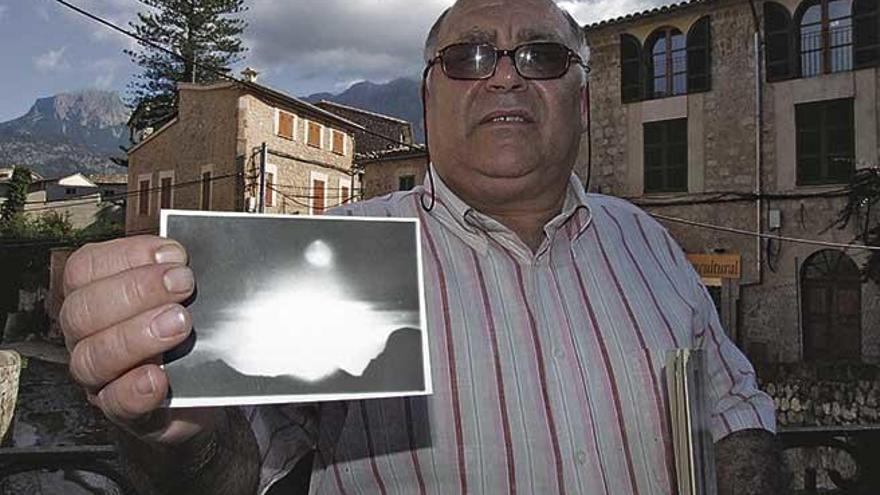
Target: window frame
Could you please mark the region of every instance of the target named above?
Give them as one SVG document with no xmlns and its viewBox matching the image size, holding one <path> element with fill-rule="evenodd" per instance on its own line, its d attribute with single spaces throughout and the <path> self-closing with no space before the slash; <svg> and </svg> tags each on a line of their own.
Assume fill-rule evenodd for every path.
<svg viewBox="0 0 880 495">
<path fill-rule="evenodd" d="M 675 193 L 689 193 L 689 180 L 688 125 L 688 118 L 677 118 L 643 123 L 643 191 L 645 195 Z M 684 155 L 684 171 L 682 184 L 671 184 L 670 174 L 672 170 L 682 166 L 670 163 L 673 150 Z M 683 142 L 671 141 L 672 125 L 683 125 Z M 662 128 L 660 143 L 651 142 L 648 138 L 649 132 Z M 662 159 L 659 167 L 651 165 L 649 157 L 655 153 L 660 153 Z M 655 184 L 648 178 L 659 171 L 662 177 L 661 184 Z M 672 145 L 679 148 L 673 149 Z"/>
<path fill-rule="evenodd" d="M 688 51 L 687 36 L 674 26 L 664 26 L 655 30 L 646 40 L 644 52 L 644 58 L 646 62 L 645 79 L 645 98 L 649 100 L 685 95 L 688 93 L 688 68 L 687 57 Z M 657 70 L 654 62 L 656 45 L 663 38 L 665 46 L 663 57 L 664 65 L 664 72 L 663 76 L 657 76 Z M 675 72 L 675 57 L 684 54 L 684 71 Z M 677 76 L 683 76 L 684 82 L 682 92 L 675 93 L 675 81 Z M 666 90 L 662 93 L 655 92 L 656 82 L 661 78 L 665 80 Z M 683 41 L 681 48 L 673 49 L 672 39 L 680 35 Z"/>
<path fill-rule="evenodd" d="M 263 202 L 264 208 L 277 207 L 277 193 L 275 186 L 278 182 L 278 168 L 276 164 L 267 163 L 265 167 L 265 186 Z M 268 180 L 271 174 L 272 180 Z"/>
<path fill-rule="evenodd" d="M 308 121 L 306 128 L 307 128 L 306 133 L 307 135 L 306 144 L 311 147 L 319 149 L 323 149 L 323 140 L 324 126 L 318 122 L 312 121 Z M 318 129 L 317 138 L 317 142 L 312 142 L 312 132 L 313 128 Z"/>
<path fill-rule="evenodd" d="M 854 60 L 855 50 L 855 19 L 853 13 L 854 2 L 850 1 L 849 5 L 850 9 L 847 16 L 831 19 L 829 12 L 829 3 L 836 0 L 805 0 L 799 5 L 794 18 L 794 26 L 796 30 L 794 55 L 797 63 L 799 77 L 804 78 L 851 71 L 855 68 Z M 820 48 L 816 50 L 809 50 L 809 53 L 819 52 L 820 67 L 818 71 L 809 73 L 805 72 L 804 52 L 804 16 L 813 6 L 820 6 L 820 18 L 819 22 L 810 23 L 809 26 L 819 26 Z M 831 46 L 831 22 L 849 19 L 849 43 Z M 843 47 L 849 47 L 848 65 L 838 70 L 834 70 L 834 52 Z"/>
<path fill-rule="evenodd" d="M 138 216 L 149 216 L 152 210 L 151 206 L 152 180 L 153 176 L 152 172 L 147 174 L 142 174 L 138 175 L 137 185 L 138 183 L 137 192 L 138 196 L 137 211 Z M 142 188 L 145 181 L 147 185 L 146 189 Z M 145 201 L 147 206 L 144 208 Z"/>
<path fill-rule="evenodd" d="M 172 209 L 174 204 L 174 194 L 175 170 L 166 170 L 161 172 L 160 170 L 158 178 L 159 192 L 158 204 L 160 209 Z M 169 204 L 166 208 L 163 203 L 165 188 L 162 182 L 166 179 L 170 179 L 171 183 L 168 187 L 169 200 Z"/>
<path fill-rule="evenodd" d="M 214 197 L 213 192 L 213 187 L 215 178 L 213 165 L 208 165 L 200 167 L 199 184 L 200 188 L 199 199 L 199 209 L 202 211 L 212 211 Z M 205 173 L 210 174 L 206 184 Z M 206 200 L 205 195 L 207 186 L 207 202 Z"/>
<path fill-rule="evenodd" d="M 855 171 L 855 110 L 854 98 L 843 98 L 804 103 L 795 105 L 796 184 L 798 187 L 845 184 Z M 831 172 L 831 157 L 828 149 L 830 141 L 836 142 L 839 140 L 829 137 L 830 133 L 848 131 L 849 159 L 850 164 L 847 177 L 836 177 Z M 825 126 L 829 115 L 839 115 L 842 110 L 848 114 L 848 127 Z M 817 160 L 818 172 L 816 178 L 805 178 L 803 162 L 811 157 Z M 819 114 L 817 118 L 819 122 L 815 129 L 811 129 L 803 122 L 810 117 L 803 114 L 810 109 L 818 109 Z M 808 144 L 817 142 L 818 150 L 817 154 L 805 154 L 803 150 Z M 846 105 L 845 110 L 835 105 Z M 808 136 L 812 133 L 818 135 Z"/>
<path fill-rule="evenodd" d="M 297 115 L 291 112 L 276 108 L 275 111 L 275 135 L 288 140 L 295 140 L 297 123 Z M 285 115 L 290 117 L 290 136 L 281 133 L 282 129 L 281 127 L 282 119 Z"/>
<path fill-rule="evenodd" d="M 398 191 L 404 192 L 405 191 L 410 191 L 416 187 L 415 174 L 407 174 L 405 175 L 398 175 Z M 411 184 L 411 186 L 407 188 L 404 188 L 404 181 Z"/>
<path fill-rule="evenodd" d="M 309 180 L 309 215 L 322 215 L 328 210 L 327 197 L 327 192 L 329 181 L 327 174 L 314 171 L 310 171 Z M 316 182 L 323 182 L 323 204 L 320 209 L 320 213 L 316 213 L 317 210 L 316 205 L 317 196 L 315 193 L 316 190 L 315 185 Z"/>
</svg>

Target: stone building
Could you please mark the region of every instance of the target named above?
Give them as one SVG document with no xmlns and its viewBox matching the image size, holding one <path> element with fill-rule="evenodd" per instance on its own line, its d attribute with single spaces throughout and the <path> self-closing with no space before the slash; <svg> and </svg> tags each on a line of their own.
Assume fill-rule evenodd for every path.
<svg viewBox="0 0 880 495">
<path fill-rule="evenodd" d="M 426 174 L 428 157 L 424 145 L 413 145 L 378 151 L 364 155 L 360 155 L 356 158 L 357 166 L 362 173 L 361 181 L 363 188 L 363 194 L 364 200 L 398 191 L 409 190 L 423 183 Z"/>
<path fill-rule="evenodd" d="M 352 200 L 360 186 L 353 164 L 355 144 L 354 133 L 361 129 L 359 125 L 301 100 L 256 83 L 254 71 L 245 71 L 249 81 L 220 83 L 209 85 L 180 84 L 178 114 L 158 130 L 139 133 L 142 138 L 128 153 L 129 165 L 128 185 L 130 197 L 126 217 L 126 232 L 157 232 L 160 209 L 188 209 L 222 211 L 244 211 L 286 214 L 320 214 L 327 209 Z"/>
<path fill-rule="evenodd" d="M 354 136 L 356 144 L 355 155 L 367 155 L 397 148 L 403 145 L 410 145 L 414 144 L 412 123 L 398 118 L 330 101 L 322 100 L 314 105 L 364 127 L 366 129 L 356 131 Z M 377 133 L 385 138 L 376 135 Z"/>
<path fill-rule="evenodd" d="M 658 215 L 773 235 L 850 244 L 855 230 L 830 228 L 845 202 L 842 190 L 857 169 L 878 164 L 878 67 L 880 56 L 877 0 L 694 0 L 585 27 L 592 50 L 590 139 L 583 151 L 583 162 L 591 164 L 592 190 L 624 197 Z M 715 300 L 728 332 L 756 363 L 835 359 L 880 362 L 880 295 L 875 284 L 859 282 L 856 266 L 864 260 L 865 251 L 758 238 L 663 220 L 694 262 Z"/>
</svg>

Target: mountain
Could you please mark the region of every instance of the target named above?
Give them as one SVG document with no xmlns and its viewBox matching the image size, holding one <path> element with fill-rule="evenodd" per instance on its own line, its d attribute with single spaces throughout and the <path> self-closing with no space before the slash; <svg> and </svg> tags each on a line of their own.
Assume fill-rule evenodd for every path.
<svg viewBox="0 0 880 495">
<path fill-rule="evenodd" d="M 414 135 L 417 142 L 424 143 L 424 130 L 422 120 L 422 107 L 420 91 L 420 82 L 412 79 L 404 78 L 399 78 L 383 84 L 378 84 L 367 81 L 356 83 L 340 94 L 324 93 L 319 93 L 304 97 L 308 101 L 314 103 L 322 100 L 326 100 L 392 116 L 406 120 L 413 124 Z"/>
<path fill-rule="evenodd" d="M 129 145 L 127 123 L 130 111 L 115 91 L 84 90 L 38 99 L 28 112 L 21 117 L 0 124 L 0 166 L 24 165 L 48 178 L 77 172 L 90 173 L 125 173 L 125 169 L 113 164 L 110 158 L 124 155 L 118 147 Z"/>
</svg>

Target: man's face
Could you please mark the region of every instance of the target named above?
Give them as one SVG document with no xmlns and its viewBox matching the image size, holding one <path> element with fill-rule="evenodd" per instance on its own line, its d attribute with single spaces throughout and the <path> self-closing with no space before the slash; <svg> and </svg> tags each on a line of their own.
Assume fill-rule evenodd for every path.
<svg viewBox="0 0 880 495">
<path fill-rule="evenodd" d="M 499 203 L 534 195 L 549 188 L 559 190 L 566 184 L 577 156 L 585 118 L 584 71 L 574 63 L 562 78 L 551 80 L 528 80 L 519 76 L 510 57 L 500 57 L 495 73 L 489 80 L 449 80 L 438 65 L 432 69 L 427 85 L 428 130 L 432 158 L 443 180 L 466 199 Z M 487 42 L 500 49 L 512 49 L 521 44 L 534 41 L 555 41 L 576 50 L 576 42 L 565 17 L 547 0 L 460 0 L 448 15 L 439 34 L 438 49 L 457 43 Z M 497 119 L 506 115 L 522 117 L 513 121 Z"/>
</svg>

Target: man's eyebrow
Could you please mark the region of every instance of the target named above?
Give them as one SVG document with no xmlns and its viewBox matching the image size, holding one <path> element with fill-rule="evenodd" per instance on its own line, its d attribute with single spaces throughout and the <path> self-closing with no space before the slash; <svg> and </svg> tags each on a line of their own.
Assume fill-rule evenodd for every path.
<svg viewBox="0 0 880 495">
<path fill-rule="evenodd" d="M 455 39 L 457 43 L 494 43 L 497 39 L 497 33 L 486 31 L 478 28 L 474 28 L 469 31 L 463 33 Z"/>
<path fill-rule="evenodd" d="M 518 42 L 546 41 L 563 42 L 563 41 L 557 33 L 550 31 L 539 30 L 532 28 L 525 28 L 518 32 L 516 37 Z"/>
</svg>

